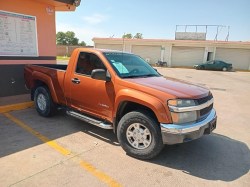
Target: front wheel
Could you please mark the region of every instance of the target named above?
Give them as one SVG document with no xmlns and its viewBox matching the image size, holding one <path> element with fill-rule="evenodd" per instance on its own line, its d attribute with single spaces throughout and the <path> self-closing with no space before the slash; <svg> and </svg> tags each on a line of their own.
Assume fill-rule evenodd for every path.
<svg viewBox="0 0 250 187">
<path fill-rule="evenodd" d="M 126 152 L 127 154 L 136 158 L 143 159 L 150 159 L 158 155 L 162 149 L 164 145 L 162 140 L 161 131 L 158 122 L 151 117 L 147 112 L 135 111 L 130 112 L 123 116 L 118 125 L 117 130 L 117 134 L 118 140 L 122 147 Z"/>
</svg>

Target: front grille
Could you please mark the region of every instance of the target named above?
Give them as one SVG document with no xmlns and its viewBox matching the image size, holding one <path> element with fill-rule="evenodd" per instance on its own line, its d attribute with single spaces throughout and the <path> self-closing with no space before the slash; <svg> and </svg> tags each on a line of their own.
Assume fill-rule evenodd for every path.
<svg viewBox="0 0 250 187">
<path fill-rule="evenodd" d="M 209 113 L 212 109 L 213 108 L 213 104 L 211 104 L 211 105 L 201 110 L 200 111 L 200 115 L 201 117 L 205 115 L 209 114 Z"/>
<path fill-rule="evenodd" d="M 205 103 L 213 98 L 212 94 L 209 95 L 203 98 L 198 99 L 194 100 L 196 101 L 198 105 L 204 104 Z"/>
<path fill-rule="evenodd" d="M 200 121 L 206 118 L 209 114 L 213 108 L 213 104 L 211 104 L 211 105 L 207 107 L 202 109 L 199 111 L 198 110 L 198 114 L 199 118 L 198 116 L 198 121 Z M 198 99 L 195 100 L 198 105 L 204 104 L 205 103 L 213 98 L 212 94 L 208 95 L 208 96 Z"/>
</svg>

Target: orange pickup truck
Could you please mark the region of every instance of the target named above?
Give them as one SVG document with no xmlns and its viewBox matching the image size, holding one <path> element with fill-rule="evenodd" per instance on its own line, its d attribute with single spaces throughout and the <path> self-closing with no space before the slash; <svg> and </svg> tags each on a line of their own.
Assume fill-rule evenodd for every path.
<svg viewBox="0 0 250 187">
<path fill-rule="evenodd" d="M 68 65 L 26 65 L 24 75 L 26 81 L 26 85 L 31 91 L 31 99 L 34 100 L 36 109 L 41 116 L 48 117 L 54 115 L 59 107 L 65 109 L 67 114 L 89 123 L 105 129 L 112 129 L 117 135 L 118 141 L 127 154 L 140 159 L 150 159 L 159 154 L 165 144 L 174 144 L 186 142 L 196 139 L 206 134 L 210 134 L 216 127 L 216 113 L 213 107 L 213 97 L 210 91 L 205 88 L 174 79 L 161 76 L 159 73 L 140 57 L 133 54 L 110 50 L 80 48 L 75 49 L 69 61 Z"/>
</svg>

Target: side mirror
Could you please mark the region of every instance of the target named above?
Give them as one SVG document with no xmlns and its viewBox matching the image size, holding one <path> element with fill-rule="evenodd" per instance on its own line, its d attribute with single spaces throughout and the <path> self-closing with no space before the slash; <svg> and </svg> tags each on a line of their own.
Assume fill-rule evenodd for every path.
<svg viewBox="0 0 250 187">
<path fill-rule="evenodd" d="M 160 74 L 156 68 L 152 68 L 161 76 L 163 75 L 161 74 Z"/>
<path fill-rule="evenodd" d="M 152 68 L 157 72 L 159 71 L 155 68 Z"/>
<path fill-rule="evenodd" d="M 111 81 L 111 77 L 109 72 L 103 69 L 94 69 L 93 71 L 92 69 L 91 78 L 98 80 L 103 80 L 108 82 Z"/>
</svg>

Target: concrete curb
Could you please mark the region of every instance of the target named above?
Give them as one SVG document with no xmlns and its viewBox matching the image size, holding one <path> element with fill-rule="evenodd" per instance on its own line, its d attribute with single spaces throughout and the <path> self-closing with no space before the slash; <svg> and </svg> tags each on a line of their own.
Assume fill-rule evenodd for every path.
<svg viewBox="0 0 250 187">
<path fill-rule="evenodd" d="M 20 110 L 21 110 L 32 107 L 34 106 L 34 102 L 33 101 L 31 102 L 27 102 L 14 104 L 8 105 L 0 106 L 0 113 L 6 113 L 11 111 Z"/>
</svg>

